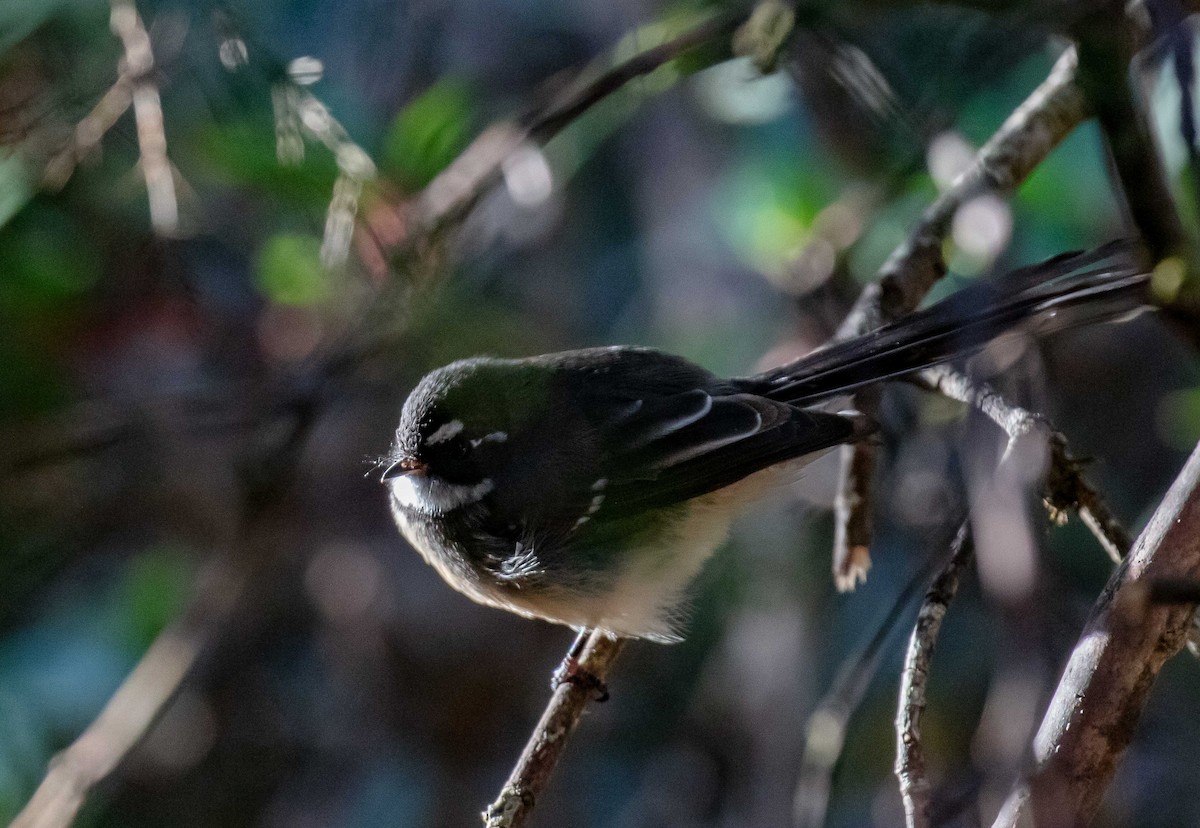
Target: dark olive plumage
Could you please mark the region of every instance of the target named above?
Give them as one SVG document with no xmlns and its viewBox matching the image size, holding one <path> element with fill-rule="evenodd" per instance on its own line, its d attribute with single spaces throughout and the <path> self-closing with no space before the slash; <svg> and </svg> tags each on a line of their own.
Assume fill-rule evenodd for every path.
<svg viewBox="0 0 1200 828">
<path fill-rule="evenodd" d="M 1036 323 L 1041 331 L 1124 312 L 1140 304 L 1147 280 L 1115 247 L 1091 253 L 1062 256 L 967 290 L 872 334 L 837 344 L 787 366 L 747 378 L 722 379 L 680 357 L 649 349 L 620 347 L 578 350 L 523 359 L 474 358 L 453 363 L 422 378 L 404 405 L 385 478 L 397 524 L 410 542 L 453 586 L 478 601 L 576 627 L 597 627 L 620 635 L 675 640 L 688 583 L 723 537 L 736 508 L 797 466 L 836 445 L 859 439 L 872 430 L 863 418 L 813 407 L 864 385 L 920 369 L 968 352 L 1024 323 Z"/>
</svg>

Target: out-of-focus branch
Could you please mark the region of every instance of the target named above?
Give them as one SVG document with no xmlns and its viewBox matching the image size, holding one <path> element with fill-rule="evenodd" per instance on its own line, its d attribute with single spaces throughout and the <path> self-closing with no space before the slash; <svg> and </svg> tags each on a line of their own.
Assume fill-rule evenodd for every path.
<svg viewBox="0 0 1200 828">
<path fill-rule="evenodd" d="M 560 759 L 568 741 L 594 692 L 593 688 L 565 681 L 558 686 L 498 798 L 482 815 L 487 828 L 518 828 L 527 822 L 540 794 L 544 790 Z M 603 682 L 625 643 L 624 639 L 614 639 L 601 632 L 593 632 L 578 660 L 578 669 Z"/>
<path fill-rule="evenodd" d="M 952 544 L 951 557 L 930 587 L 921 606 L 909 643 L 902 672 L 896 728 L 897 732 L 897 755 L 895 767 L 909 828 L 926 828 L 931 824 L 929 811 L 931 792 L 920 735 L 920 721 L 926 706 L 926 691 L 932 660 L 943 619 L 957 591 L 961 574 L 971 560 L 970 520 L 962 523 Z"/>
<path fill-rule="evenodd" d="M 105 93 L 89 113 L 76 125 L 69 143 L 48 161 L 43 176 L 44 183 L 51 190 L 61 189 L 68 181 L 79 162 L 95 149 L 103 137 L 127 110 L 132 103 L 131 85 L 128 76 L 122 75 Z"/>
<path fill-rule="evenodd" d="M 243 536 L 232 547 L 213 556 L 197 579 L 185 612 L 157 636 L 133 670 L 108 701 L 99 715 L 72 744 L 52 760 L 46 775 L 13 823 L 14 828 L 68 828 L 96 786 L 110 776 L 146 737 L 197 662 L 227 628 L 245 592 L 283 551 L 279 539 L 286 535 L 288 505 L 285 499 L 304 443 L 319 413 L 316 402 L 306 397 L 294 400 L 282 431 L 277 423 L 269 424 L 247 458 L 244 476 Z"/>
<path fill-rule="evenodd" d="M 1050 455 L 1049 468 L 1043 491 L 1044 501 L 1055 519 L 1072 509 L 1076 512 L 1114 562 L 1122 560 L 1132 546 L 1132 538 L 1121 522 L 1110 510 L 1104 497 L 1082 474 L 1083 463 L 1069 452 L 1066 438 L 1054 429 L 1045 418 L 1010 402 L 986 383 L 979 383 L 948 365 L 939 365 L 924 371 L 915 379 L 918 383 L 931 390 L 974 407 L 998 425 L 1008 436 L 1010 449 L 1018 441 L 1033 433 L 1048 444 Z"/>
<path fill-rule="evenodd" d="M 865 289 L 839 329 L 838 338 L 848 338 L 865 333 L 912 311 L 946 271 L 941 249 L 958 209 L 977 196 L 988 193 L 1011 195 L 1019 185 L 1086 116 L 1084 99 L 1075 82 L 1077 62 L 1074 49 L 1067 49 L 1059 58 L 1045 81 L 1012 113 L 976 155 L 970 166 L 927 209 L 905 243 L 892 252 L 880 271 L 878 280 Z"/>
<path fill-rule="evenodd" d="M 1099 4 L 1075 26 L 1079 57 L 1078 83 L 1105 136 L 1120 193 L 1130 221 L 1137 229 L 1153 261 L 1186 254 L 1188 246 L 1185 233 L 1173 199 L 1147 114 L 1136 98 L 1130 72 L 1136 34 L 1124 12 L 1124 3 L 1110 1 Z"/>
<path fill-rule="evenodd" d="M 1127 560 L 1118 568 L 1102 593 L 1070 657 L 1033 744 L 1033 771 L 1010 795 L 995 822 L 997 828 L 1032 822 L 1038 825 L 1085 825 L 1092 821 L 1121 756 L 1131 740 L 1145 704 L 1162 665 L 1183 646 L 1195 609 L 1195 604 L 1153 604 L 1149 600 L 1153 583 L 1200 579 L 1200 449 L 1196 448 L 1156 511 Z"/>
<path fill-rule="evenodd" d="M 596 75 L 589 72 L 555 96 L 549 104 L 518 122 L 500 122 L 486 129 L 418 195 L 408 219 L 413 224 L 413 233 L 405 240 L 406 245 L 419 244 L 445 226 L 461 219 L 499 177 L 503 163 L 526 142 L 544 143 L 594 106 L 633 80 L 646 75 L 699 46 L 730 37 L 747 15 L 741 13 L 735 15 L 723 14 L 706 20 L 671 40 L 644 51 Z"/>
<path fill-rule="evenodd" d="M 148 733 L 178 691 L 182 682 L 233 616 L 245 591 L 272 558 L 261 549 L 276 550 L 279 544 L 271 540 L 282 533 L 268 514 L 258 514 L 248 524 L 254 526 L 254 535 L 218 554 L 206 564 L 197 580 L 186 612 L 157 636 L 131 673 L 124 680 L 95 719 L 74 742 L 53 759 L 42 782 L 12 824 L 12 828 L 68 828 L 94 788 L 114 772 Z"/>
<path fill-rule="evenodd" d="M 174 235 L 178 228 L 178 209 L 172 168 L 168 159 L 161 100 L 157 86 L 152 77 L 154 58 L 149 36 L 132 0 L 112 0 L 110 24 L 112 30 L 121 40 L 124 47 L 122 74 L 130 77 L 130 92 L 136 122 L 142 172 L 146 183 L 151 223 L 156 233 L 163 235 Z"/>
<path fill-rule="evenodd" d="M 914 310 L 924 296 L 945 273 L 942 246 L 958 210 L 974 198 L 987 193 L 1010 194 L 1086 116 L 1084 98 L 1075 83 L 1077 59 L 1071 47 L 1060 56 L 1048 76 L 1009 117 L 977 153 L 971 165 L 926 210 L 904 244 L 894 250 L 880 270 L 879 278 L 864 290 L 836 333 L 839 340 L 863 334 Z M 849 507 L 838 513 L 834 536 L 845 539 L 848 545 L 834 547 L 835 580 L 843 587 L 848 581 L 838 574 L 839 561 L 854 559 L 869 566 L 870 520 L 871 499 L 862 495 L 871 490 L 875 447 L 860 442 L 843 456 L 842 485 L 837 499 Z M 869 414 L 875 413 L 869 400 L 859 398 L 859 408 Z M 858 549 L 864 554 L 851 556 L 851 549 Z"/>
<path fill-rule="evenodd" d="M 850 718 L 858 707 L 877 672 L 886 643 L 909 604 L 929 580 L 933 572 L 932 560 L 914 573 L 905 586 L 895 597 L 891 606 L 863 648 L 846 659 L 842 664 L 824 696 L 809 715 L 805 731 L 804 750 L 800 771 L 793 798 L 793 828 L 818 828 L 825 824 L 832 776 L 843 749 Z"/>
</svg>

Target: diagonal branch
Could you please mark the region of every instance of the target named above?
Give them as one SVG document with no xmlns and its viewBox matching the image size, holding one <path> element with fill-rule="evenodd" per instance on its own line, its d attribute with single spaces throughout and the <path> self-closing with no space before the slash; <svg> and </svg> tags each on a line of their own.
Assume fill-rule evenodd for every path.
<svg viewBox="0 0 1200 828">
<path fill-rule="evenodd" d="M 482 815 L 487 828 L 517 828 L 525 824 L 560 760 L 569 738 L 579 721 L 594 690 L 590 687 L 564 681 L 558 686 L 524 750 L 499 796 Z M 603 682 L 625 643 L 625 639 L 615 639 L 602 632 L 593 632 L 578 660 L 578 669 Z"/>
<path fill-rule="evenodd" d="M 12 823 L 11 828 L 66 828 L 72 824 L 94 788 L 110 776 L 144 739 L 178 691 L 183 681 L 228 625 L 245 591 L 272 558 L 260 551 L 262 544 L 241 543 L 209 560 L 197 581 L 187 612 L 158 635 L 97 716 L 73 743 L 52 759 L 48 771 L 31 798 Z"/>
<path fill-rule="evenodd" d="M 1052 427 L 1046 419 L 1010 402 L 986 383 L 978 383 L 947 364 L 924 370 L 915 381 L 930 390 L 975 407 L 1008 434 L 1010 447 L 1028 435 L 1035 434 L 1048 443 L 1050 454 L 1050 465 L 1043 491 L 1044 500 L 1054 518 L 1071 510 L 1076 512 L 1114 562 L 1120 562 L 1132 546 L 1132 538 L 1121 522 L 1112 512 L 1103 496 L 1082 474 L 1083 463 L 1069 452 L 1066 438 Z"/>
<path fill-rule="evenodd" d="M 745 18 L 745 13 L 723 14 L 707 19 L 672 39 L 637 54 L 587 80 L 582 79 L 570 85 L 542 109 L 519 120 L 496 123 L 486 129 L 416 197 L 414 213 L 409 220 L 415 222 L 416 231 L 404 246 L 411 247 L 465 217 L 488 188 L 498 180 L 505 160 L 528 142 L 543 144 L 594 106 L 636 79 L 649 74 L 673 60 L 703 45 L 728 39 Z"/>
<path fill-rule="evenodd" d="M 913 310 L 946 271 L 942 248 L 959 208 L 986 192 L 1009 196 L 1048 155 L 1086 117 L 1085 101 L 1075 82 L 1077 61 L 1074 49 L 1069 47 L 1058 59 L 1045 81 L 1014 111 L 976 155 L 971 165 L 929 206 L 905 242 L 893 251 L 880 270 L 879 278 L 864 290 L 836 333 L 838 339 L 864 334 Z M 848 506 L 838 514 L 833 560 L 835 581 L 842 587 L 853 584 L 852 563 L 858 571 L 869 567 L 870 519 L 875 447 L 862 442 L 844 454 L 839 501 Z M 870 415 L 876 412 L 870 401 L 859 398 L 859 408 Z"/>
<path fill-rule="evenodd" d="M 1031 774 L 1013 790 L 994 824 L 1000 828 L 1032 821 L 1039 825 L 1082 825 L 1091 822 L 1120 759 L 1131 740 L 1161 666 L 1183 646 L 1195 609 L 1195 604 L 1152 604 L 1148 601 L 1153 583 L 1200 579 L 1200 450 L 1197 446 L 1124 563 L 1115 572 L 1099 599 L 1072 653 L 1034 741 Z"/>
</svg>

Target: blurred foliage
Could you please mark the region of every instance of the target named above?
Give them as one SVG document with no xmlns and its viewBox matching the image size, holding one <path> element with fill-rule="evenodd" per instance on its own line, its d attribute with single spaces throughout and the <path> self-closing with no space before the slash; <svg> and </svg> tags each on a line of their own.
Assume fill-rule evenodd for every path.
<svg viewBox="0 0 1200 828">
<path fill-rule="evenodd" d="M 412 101 L 396 116 L 385 135 L 382 153 L 383 169 L 409 190 L 416 190 L 426 184 L 465 148 L 473 133 L 473 111 L 471 91 L 465 82 L 451 78 L 443 78 Z"/>
<path fill-rule="evenodd" d="M 108 4 L 96 0 L 0 1 L 0 669 L 0 821 L 10 818 L 29 796 L 50 758 L 85 727 L 156 635 L 184 611 L 204 561 L 247 532 L 246 475 L 255 447 L 285 434 L 296 389 L 320 388 L 321 415 L 300 452 L 285 519 L 264 533 L 288 552 L 259 579 L 154 732 L 86 811 L 81 824 L 104 826 L 464 825 L 498 790 L 546 698 L 545 679 L 570 635 L 470 604 L 452 592 L 397 538 L 368 462 L 385 450 L 403 394 L 429 368 L 479 352 L 512 355 L 615 342 L 660 345 L 723 372 L 750 372 L 765 352 L 777 361 L 818 345 L 938 190 L 934 147 L 978 147 L 1044 76 L 1054 58 L 1046 31 L 1028 21 L 939 6 L 805 5 L 780 72 L 763 78 L 722 44 L 708 44 L 631 83 L 509 168 L 452 238 L 451 255 L 426 269 L 390 257 L 411 230 L 407 202 L 494 119 L 524 115 L 582 66 L 605 66 L 680 33 L 712 4 L 388 3 L 251 0 L 232 5 L 139 1 L 154 49 L 181 229 L 173 239 L 151 233 L 134 119 L 125 111 L 57 188 L 45 184 L 46 169 L 119 76 L 120 45 L 108 28 Z M 787 822 L 807 716 L 925 558 L 940 554 L 974 451 L 992 451 L 995 436 L 960 407 L 933 405 L 902 388 L 887 394 L 876 564 L 868 585 L 841 597 L 828 584 L 829 515 L 831 464 L 815 464 L 800 488 L 758 508 L 699 580 L 688 641 L 675 648 L 633 645 L 613 681 L 614 701 L 590 714 L 538 813 L 538 824 L 587 826 L 778 825 Z M 940 803 L 1003 796 L 1044 697 L 1109 567 L 1085 531 L 1048 528 L 1030 503 L 1040 557 L 1038 588 L 1015 604 L 972 579 L 951 611 L 934 670 L 926 737 Z M 1053 416 L 1129 522 L 1144 521 L 1200 431 L 1200 377 L 1193 354 L 1148 317 L 1118 328 L 1073 332 L 1036 348 L 997 379 L 1008 393 Z M 983 273 L 1125 234 L 1098 132 L 1088 124 L 1069 138 L 994 217 L 1012 230 L 982 254 L 957 237 L 946 246 L 957 284 Z M 1200 744 L 1194 664 L 1170 667 L 1106 804 L 1105 825 L 1200 825 L 1188 773 Z M 829 826 L 897 825 L 900 804 L 890 772 L 899 632 L 854 718 L 833 781 Z M 361 222 L 346 267 L 322 269 L 321 242 L 334 190 L 345 184 L 318 108 L 298 128 L 275 107 L 293 58 L 313 57 L 324 70 L 309 89 L 359 146 L 372 150 L 380 174 L 353 205 Z M 1194 219 L 1193 161 L 1178 139 L 1179 90 L 1163 71 L 1152 97 L 1169 171 Z M 396 340 L 385 353 L 333 378 L 311 375 L 371 318 Z M 991 714 L 1009 723 L 1008 742 L 985 728 Z"/>
</svg>

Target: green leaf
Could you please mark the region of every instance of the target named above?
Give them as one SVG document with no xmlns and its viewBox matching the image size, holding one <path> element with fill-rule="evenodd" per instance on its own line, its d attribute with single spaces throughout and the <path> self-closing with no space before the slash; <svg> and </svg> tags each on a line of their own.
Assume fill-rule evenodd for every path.
<svg viewBox="0 0 1200 828">
<path fill-rule="evenodd" d="M 256 281 L 261 291 L 274 302 L 286 305 L 310 305 L 318 303 L 328 296 L 330 291 L 329 277 L 320 260 L 320 238 L 301 234 L 280 234 L 269 239 L 260 250 L 257 258 Z"/>
<path fill-rule="evenodd" d="M 195 570 L 188 557 L 177 550 L 169 549 L 156 549 L 140 555 L 130 562 L 119 591 L 120 623 L 131 642 L 137 650 L 144 650 L 164 628 L 178 616 L 186 601 Z"/>
<path fill-rule="evenodd" d="M 6 225 L 30 199 L 34 192 L 34 184 L 30 175 L 19 155 L 14 154 L 6 157 L 0 157 L 0 227 Z"/>
<path fill-rule="evenodd" d="M 83 293 L 98 281 L 102 270 L 101 258 L 69 214 L 39 202 L 29 206 L 0 233 L 0 298 L 9 310 L 19 307 L 28 310 L 38 307 L 52 306 Z M 0 182 L 0 200 L 4 185 Z"/>
<path fill-rule="evenodd" d="M 385 138 L 382 163 L 384 170 L 412 189 L 423 187 L 466 147 L 471 133 L 472 123 L 473 98 L 466 83 L 459 79 L 447 78 L 438 82 L 408 104 L 394 120 Z"/>
<path fill-rule="evenodd" d="M 236 186 L 252 186 L 272 196 L 298 204 L 323 207 L 328 203 L 331 191 L 338 174 L 336 163 L 331 154 L 323 148 L 311 147 L 299 164 L 282 164 L 276 156 L 276 134 L 269 125 L 248 121 L 204 128 L 197 139 L 200 158 L 209 165 L 213 174 Z"/>
</svg>

